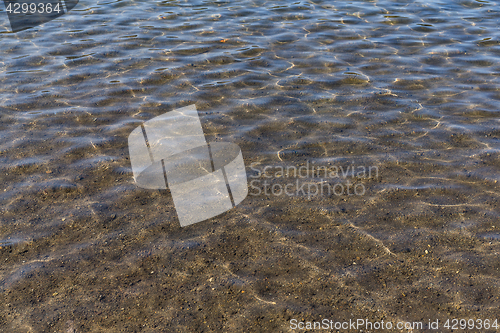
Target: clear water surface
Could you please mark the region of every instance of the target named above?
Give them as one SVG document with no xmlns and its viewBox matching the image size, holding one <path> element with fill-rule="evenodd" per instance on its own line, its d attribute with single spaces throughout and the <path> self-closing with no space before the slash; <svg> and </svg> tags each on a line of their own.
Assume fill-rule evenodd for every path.
<svg viewBox="0 0 500 333">
<path fill-rule="evenodd" d="M 373 321 L 423 321 L 459 318 L 498 319 L 500 302 L 499 165 L 500 11 L 495 1 L 240 1 L 81 1 L 71 12 L 46 24 L 18 33 L 10 33 L 5 9 L 0 15 L 0 290 L 0 330 L 18 332 L 291 332 L 289 320 L 343 320 L 367 318 Z M 196 104 L 208 141 L 229 141 L 241 146 L 249 179 L 283 186 L 297 179 L 256 172 L 294 166 L 377 166 L 377 176 L 345 179 L 365 187 L 364 195 L 272 195 L 250 189 L 250 194 L 238 207 L 207 221 L 180 229 L 169 191 L 139 189 L 133 181 L 127 146 L 127 135 L 142 122 L 176 108 Z M 323 181 L 314 175 L 300 181 L 318 185 Z"/>
</svg>

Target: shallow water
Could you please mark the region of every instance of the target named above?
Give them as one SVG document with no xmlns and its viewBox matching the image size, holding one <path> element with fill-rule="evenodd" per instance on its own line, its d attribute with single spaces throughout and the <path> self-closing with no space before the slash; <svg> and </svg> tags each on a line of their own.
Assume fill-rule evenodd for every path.
<svg viewBox="0 0 500 333">
<path fill-rule="evenodd" d="M 368 318 L 373 321 L 421 321 L 463 318 L 499 319 L 499 151 L 500 124 L 498 114 L 500 59 L 499 7 L 494 1 L 354 1 L 347 3 L 328 1 L 236 1 L 82 1 L 69 13 L 49 23 L 18 33 L 9 33 L 6 12 L 0 13 L 0 177 L 1 183 L 0 266 L 0 328 L 10 332 L 289 332 L 291 318 L 307 321 Z M 250 195 L 234 209 L 207 221 L 180 228 L 169 191 L 140 189 L 133 181 L 126 138 L 141 123 L 165 112 L 196 103 L 207 141 L 228 141 L 240 146 L 247 169 Z M 263 192 L 265 180 L 278 191 L 290 183 L 322 184 L 326 178 L 312 173 L 303 178 L 275 175 L 280 168 L 329 167 L 376 167 L 376 175 L 332 178 L 325 181 L 360 184 L 363 195 L 294 193 Z"/>
</svg>

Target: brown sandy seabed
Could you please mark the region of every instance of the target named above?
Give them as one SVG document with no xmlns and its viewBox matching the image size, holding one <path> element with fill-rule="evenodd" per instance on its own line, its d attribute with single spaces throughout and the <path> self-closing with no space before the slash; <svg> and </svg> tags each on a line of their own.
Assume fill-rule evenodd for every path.
<svg viewBox="0 0 500 333">
<path fill-rule="evenodd" d="M 126 143 L 127 129 L 119 129 L 116 141 L 66 154 L 65 159 L 37 166 L 11 168 L 4 179 L 16 184 L 27 174 L 39 173 L 37 183 L 8 203 L 3 212 L 2 233 L 13 234 L 20 225 L 33 231 L 29 238 L 5 240 L 1 250 L 3 266 L 1 324 L 11 332 L 105 332 L 213 332 L 218 331 L 287 332 L 290 318 L 306 320 L 364 318 L 389 321 L 459 318 L 493 318 L 498 315 L 499 296 L 498 188 L 493 171 L 499 168 L 498 155 L 488 154 L 476 155 L 472 140 L 457 141 L 452 137 L 441 145 L 454 148 L 407 154 L 401 162 L 394 155 L 353 144 L 321 143 L 296 149 L 275 150 L 275 156 L 262 156 L 249 142 L 237 142 L 245 153 L 245 163 L 301 166 L 307 161 L 344 156 L 333 164 L 379 165 L 379 178 L 358 180 L 367 188 L 365 196 L 319 196 L 308 200 L 304 197 L 249 196 L 236 208 L 210 220 L 183 228 L 178 226 L 172 200 L 168 192 L 137 189 L 131 178 Z M 101 159 L 78 172 L 65 166 L 95 157 Z M 488 170 L 492 171 L 490 180 L 486 179 Z M 256 140 L 264 133 L 255 133 Z M 271 181 L 280 184 L 280 178 Z"/>
</svg>

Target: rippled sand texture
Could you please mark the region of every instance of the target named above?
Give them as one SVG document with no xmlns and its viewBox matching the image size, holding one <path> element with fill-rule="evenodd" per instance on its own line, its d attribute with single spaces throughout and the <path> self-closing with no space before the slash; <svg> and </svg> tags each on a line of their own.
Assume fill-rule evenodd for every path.
<svg viewBox="0 0 500 333">
<path fill-rule="evenodd" d="M 352 319 L 425 321 L 452 318 L 498 318 L 500 314 L 499 151 L 499 7 L 494 1 L 416 1 L 405 5 L 397 1 L 320 1 L 115 1 L 91 3 L 82 0 L 70 13 L 42 26 L 16 34 L 0 33 L 0 217 L 0 331 L 13 332 L 290 332 L 289 320 Z M 319 165 L 378 165 L 380 177 L 360 180 L 366 187 L 365 196 L 248 196 L 238 207 L 208 221 L 180 229 L 169 191 L 140 190 L 133 182 L 127 147 L 127 135 L 145 120 L 195 102 L 208 140 L 236 142 L 242 149 L 249 176 L 258 176 L 249 166 L 301 166 L 312 160 Z M 0 23 L 4 32 L 8 26 L 4 11 Z M 286 184 L 284 179 L 272 178 L 271 183 Z"/>
</svg>

